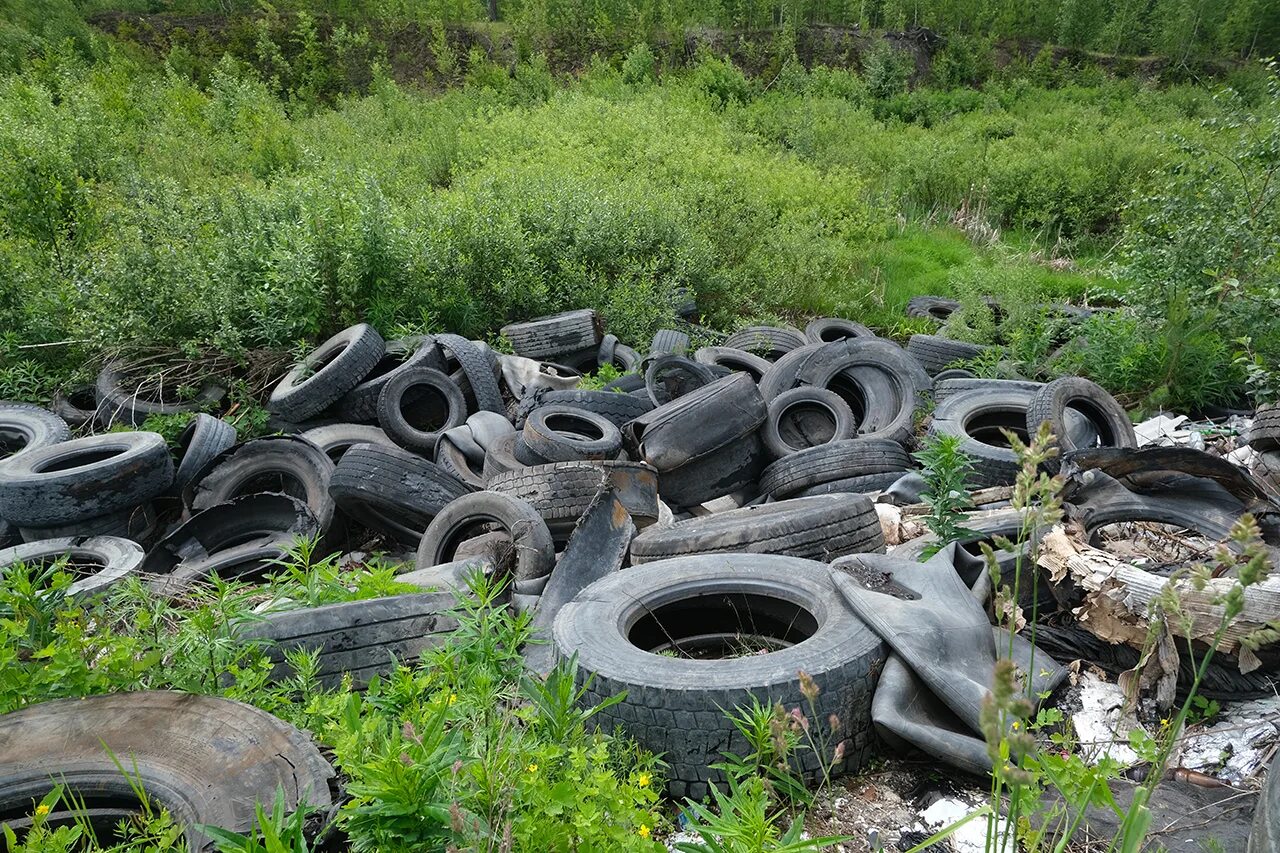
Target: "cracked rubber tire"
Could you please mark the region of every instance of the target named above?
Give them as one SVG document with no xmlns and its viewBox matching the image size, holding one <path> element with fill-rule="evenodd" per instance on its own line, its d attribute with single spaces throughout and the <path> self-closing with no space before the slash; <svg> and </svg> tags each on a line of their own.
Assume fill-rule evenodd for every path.
<svg viewBox="0 0 1280 853">
<path fill-rule="evenodd" d="M 490 411 L 505 415 L 506 411 L 497 378 L 497 365 L 495 357 L 491 352 L 460 336 L 452 334 L 437 335 L 437 341 L 459 365 L 479 410 Z"/>
<path fill-rule="evenodd" d="M 864 495 L 843 494 L 803 498 L 745 507 L 649 529 L 637 536 L 631 543 L 632 564 L 640 564 L 678 556 L 727 552 L 777 554 L 828 562 L 838 557 L 858 553 L 883 553 L 885 549 L 883 533 L 874 504 Z"/>
<path fill-rule="evenodd" d="M 798 492 L 830 481 L 875 474 L 906 472 L 911 466 L 911 460 L 903 447 L 895 442 L 882 439 L 855 438 L 830 443 L 799 451 L 775 461 L 765 469 L 760 478 L 760 491 L 776 498 L 786 498 Z"/>
<path fill-rule="evenodd" d="M 406 544 L 417 545 L 431 520 L 451 502 L 471 492 L 470 488 L 435 464 L 403 449 L 372 444 L 359 444 L 350 448 L 336 465 L 329 483 L 329 493 L 341 509 L 349 516 L 372 530 L 383 532 Z"/>
<path fill-rule="evenodd" d="M 67 422 L 57 415 L 37 406 L 27 404 L 0 401 L 0 463 L 26 452 L 66 441 L 70 438 L 70 430 Z"/>
<path fill-rule="evenodd" d="M 353 689 L 364 690 L 375 675 L 388 676 L 393 670 L 395 660 L 407 666 L 416 663 L 422 653 L 441 644 L 458 625 L 452 614 L 456 601 L 452 593 L 425 593 L 345 602 L 272 614 L 251 624 L 238 635 L 239 639 L 270 641 L 263 654 L 274 664 L 271 678 L 278 682 L 293 674 L 285 658 L 286 651 L 298 648 L 318 651 L 317 681 L 327 689 L 338 689 L 346 673 L 350 675 Z"/>
<path fill-rule="evenodd" d="M 0 516 L 23 527 L 44 527 L 70 524 L 137 506 L 163 494 L 173 484 L 174 472 L 173 462 L 163 438 L 153 432 L 120 432 L 70 440 L 26 452 L 0 465 Z"/>
<path fill-rule="evenodd" d="M 930 376 L 935 375 L 956 362 L 972 359 L 986 351 L 988 347 L 931 335 L 911 335 L 905 350 L 917 360 Z"/>
<path fill-rule="evenodd" d="M 385 343 L 377 331 L 369 324 L 357 324 L 334 335 L 311 352 L 285 375 L 273 390 L 267 403 L 268 410 L 287 421 L 302 422 L 320 413 L 338 401 L 361 383 L 385 355 Z"/>
<path fill-rule="evenodd" d="M 60 782 L 86 807 L 105 817 L 98 828 L 107 836 L 118 819 L 140 811 L 129 781 L 119 770 L 118 761 L 137 774 L 154 807 L 168 809 L 192 852 L 214 850 L 212 841 L 199 830 L 205 824 L 247 834 L 256 824 L 256 806 L 270 810 L 279 790 L 286 811 L 293 811 L 302 801 L 323 810 L 333 802 L 329 785 L 335 773 L 306 733 L 254 707 L 227 699 L 164 691 L 143 691 L 44 702 L 0 716 L 0 821 L 29 814 L 32 806 Z M 71 818 L 61 810 L 48 818 L 56 825 Z"/>
<path fill-rule="evenodd" d="M 515 560 L 514 577 L 516 581 L 532 580 L 550 575 L 555 561 L 555 553 L 550 533 L 542 517 L 526 502 L 510 496 L 487 491 L 469 494 L 450 503 L 432 521 L 423 535 L 417 551 L 416 568 L 422 569 L 430 568 L 453 560 L 458 547 L 464 540 L 473 536 L 482 525 L 501 528 L 513 542 Z"/>
<path fill-rule="evenodd" d="M 722 753 L 749 754 L 750 748 L 724 712 L 757 701 L 805 713 L 813 735 L 844 756 L 831 770 L 836 774 L 858 771 L 872 755 L 871 695 L 886 653 L 882 642 L 842 602 L 825 565 L 795 558 L 748 554 L 717 554 L 663 560 L 614 574 L 588 586 L 559 612 L 552 630 L 558 659 L 577 656 L 579 682 L 593 678 L 582 701 L 589 708 L 625 691 L 622 702 L 600 710 L 591 720 L 601 730 L 620 728 L 646 749 L 662 754 L 668 766 L 667 793 L 674 798 L 706 796 L 708 782 L 724 780 L 710 765 L 723 761 Z M 656 653 L 674 647 L 714 649 L 746 631 L 765 635 L 775 651 L 710 660 L 663 656 Z M 794 767 L 806 780 L 817 781 L 830 757 L 805 750 L 796 753 Z M 812 715 L 797 673 L 804 671 L 820 689 Z"/>
<path fill-rule="evenodd" d="M 528 358 L 545 361 L 591 349 L 597 349 L 602 337 L 601 323 L 593 309 L 577 309 L 504 326 L 499 330 L 510 342 L 515 354 Z"/>
<path fill-rule="evenodd" d="M 65 571 L 76 578 L 63 592 L 69 598 L 96 595 L 105 591 L 121 580 L 137 572 L 144 558 L 144 551 L 138 543 L 121 537 L 101 536 L 46 539 L 0 550 L 0 578 L 8 566 L 21 562 L 29 566 L 51 564 L 62 558 L 67 560 Z"/>
<path fill-rule="evenodd" d="M 603 461 L 576 461 L 555 463 L 518 469 L 496 476 L 488 485 L 489 490 L 524 500 L 539 513 L 554 533 L 573 526 L 594 503 L 602 491 L 609 488 L 640 527 L 654 523 L 658 516 L 657 472 L 645 463 Z"/>
<path fill-rule="evenodd" d="M 334 463 L 319 447 L 297 436 L 272 436 L 239 443 L 211 460 L 183 492 L 184 503 L 193 510 L 204 510 L 243 496 L 266 493 L 284 493 L 305 501 L 323 531 L 327 531 L 333 520 L 335 505 L 329 493 L 329 484 L 335 468 Z"/>
<path fill-rule="evenodd" d="M 197 476 L 212 459 L 236 444 L 237 432 L 232 425 L 220 419 L 204 413 L 197 413 L 179 436 L 177 442 L 177 454 L 179 459 L 172 489 L 178 495 Z"/>
</svg>

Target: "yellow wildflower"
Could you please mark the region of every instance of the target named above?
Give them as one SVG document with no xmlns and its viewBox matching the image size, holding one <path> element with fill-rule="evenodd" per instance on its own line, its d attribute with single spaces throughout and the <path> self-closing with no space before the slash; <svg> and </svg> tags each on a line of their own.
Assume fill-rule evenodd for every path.
<svg viewBox="0 0 1280 853">
<path fill-rule="evenodd" d="M 648 787 L 651 781 L 651 777 L 649 773 L 642 773 L 639 774 L 637 781 L 640 787 Z"/>
<path fill-rule="evenodd" d="M 44 817 L 50 813 L 50 806 L 43 804 L 41 804 L 36 807 L 35 812 L 36 817 Z"/>
<path fill-rule="evenodd" d="M 457 693 L 450 693 L 447 700 L 447 704 L 451 706 L 456 703 L 457 699 Z"/>
<path fill-rule="evenodd" d="M 527 771 L 530 773 L 536 773 L 538 769 L 538 765 L 535 763 L 530 763 L 527 767 Z"/>
<path fill-rule="evenodd" d="M 648 839 L 651 835 L 651 831 L 649 827 L 645 824 L 641 824 L 639 828 L 638 833 L 642 838 Z"/>
</svg>

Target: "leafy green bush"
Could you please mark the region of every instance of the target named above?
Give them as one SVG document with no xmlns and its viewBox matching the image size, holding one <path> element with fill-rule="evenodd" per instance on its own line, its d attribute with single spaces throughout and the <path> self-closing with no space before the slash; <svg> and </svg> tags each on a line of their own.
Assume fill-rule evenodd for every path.
<svg viewBox="0 0 1280 853">
<path fill-rule="evenodd" d="M 643 42 L 634 46 L 627 54 L 623 61 L 621 71 L 623 81 L 631 85 L 638 86 L 648 85 L 654 82 L 656 74 L 656 60 L 653 53 L 648 44 Z"/>
</svg>

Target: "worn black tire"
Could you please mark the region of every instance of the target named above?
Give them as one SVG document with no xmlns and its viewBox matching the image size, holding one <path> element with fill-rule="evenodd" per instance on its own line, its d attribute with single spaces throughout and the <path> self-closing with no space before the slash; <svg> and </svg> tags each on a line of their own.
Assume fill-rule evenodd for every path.
<svg viewBox="0 0 1280 853">
<path fill-rule="evenodd" d="M 904 472 L 911 467 L 910 457 L 901 445 L 888 440 L 871 438 L 854 438 L 812 447 L 786 456 L 770 464 L 760 476 L 760 491 L 779 499 L 788 497 L 801 491 L 826 482 L 874 474 Z"/>
<path fill-rule="evenodd" d="M 774 362 L 758 382 L 761 395 L 767 402 L 780 394 L 801 384 L 798 374 L 807 364 L 809 360 L 825 346 L 821 344 L 807 344 L 792 350 Z"/>
<path fill-rule="evenodd" d="M 98 406 L 94 387 L 90 385 L 74 387 L 69 390 L 59 390 L 54 393 L 49 409 L 62 419 L 73 429 L 78 429 L 96 421 Z"/>
<path fill-rule="evenodd" d="M 261 710 L 233 700 L 168 691 L 142 691 L 49 701 L 0 716 L 0 819 L 26 815 L 56 784 L 66 784 L 67 792 L 89 809 L 104 839 L 118 821 L 140 811 L 130 777 L 139 777 L 154 809 L 166 809 L 182 830 L 187 849 L 194 853 L 215 849 L 200 827 L 213 826 L 248 834 L 256 825 L 256 808 L 268 809 L 279 795 L 287 812 L 304 802 L 324 811 L 333 801 L 330 783 L 335 774 L 309 735 Z M 45 819 L 52 825 L 70 824 L 73 810 L 60 808 Z M 129 776 L 120 772 L 122 762 Z"/>
<path fill-rule="evenodd" d="M 947 368 L 955 362 L 968 360 L 978 356 L 987 350 L 987 346 L 969 343 L 931 335 L 912 335 L 905 350 L 932 376 Z"/>
<path fill-rule="evenodd" d="M 668 766 L 667 793 L 676 798 L 706 796 L 708 783 L 723 779 L 710 765 L 721 762 L 723 753 L 749 754 L 750 748 L 724 712 L 757 701 L 766 706 L 779 702 L 787 713 L 796 708 L 807 717 L 811 734 L 844 756 L 830 769 L 836 774 L 858 771 L 872 755 L 871 694 L 886 653 L 882 642 L 842 603 L 825 565 L 790 557 L 732 554 L 686 557 L 656 562 L 611 575 L 589 586 L 559 612 L 553 627 L 553 643 L 561 661 L 577 656 L 579 681 L 592 680 L 581 701 L 588 708 L 625 692 L 624 700 L 593 715 L 593 724 L 604 730 L 620 728 L 645 748 L 662 755 Z M 660 656 L 653 653 L 674 641 L 692 640 L 694 635 L 734 636 L 745 629 L 756 634 L 766 631 L 784 641 L 802 640 L 778 651 L 712 661 Z M 795 753 L 795 769 L 807 780 L 818 780 L 831 757 L 806 750 Z M 815 712 L 811 712 L 798 673 L 811 677 L 819 689 Z M 740 619 L 746 602 L 750 623 Z"/>
<path fill-rule="evenodd" d="M 683 355 L 688 352 L 690 341 L 689 336 L 683 332 L 669 329 L 660 329 L 655 334 L 651 341 L 648 353 L 649 357 L 653 357 L 666 354 Z"/>
<path fill-rule="evenodd" d="M 446 334 L 437 336 L 437 343 L 444 348 L 461 367 L 479 410 L 485 410 L 505 414 L 505 408 L 497 378 L 497 364 L 492 352 L 482 349 L 474 343 L 458 335 Z"/>
<path fill-rule="evenodd" d="M 525 422 L 521 436 L 524 444 L 533 455 L 546 462 L 561 462 L 596 459 L 600 460 L 616 458 L 621 450 L 622 436 L 618 426 L 604 416 L 570 406 L 554 404 L 539 407 L 532 412 Z"/>
<path fill-rule="evenodd" d="M 1031 381 L 991 379 L 967 377 L 961 378 L 935 379 L 933 396 L 936 403 L 940 404 L 947 398 L 963 392 L 987 390 L 1002 391 L 1021 391 L 1032 396 L 1044 387 L 1043 383 Z"/>
<path fill-rule="evenodd" d="M 317 682 L 326 689 L 338 689 L 349 674 L 353 689 L 365 689 L 374 676 L 388 676 L 397 661 L 408 666 L 416 663 L 422 653 L 443 643 L 459 624 L 451 612 L 457 602 L 451 593 L 423 593 L 346 602 L 270 614 L 239 632 L 238 638 L 247 641 L 265 641 L 264 656 L 274 664 L 270 679 L 277 681 L 290 677 L 293 672 L 285 657 L 287 651 L 299 648 L 318 652 Z"/>
<path fill-rule="evenodd" d="M 444 366 L 444 359 L 433 337 L 424 335 L 390 341 L 386 342 L 383 356 L 356 387 L 341 398 L 336 407 L 337 414 L 346 421 L 358 423 L 375 423 L 378 417 L 378 398 L 387 382 L 403 371 L 418 367 L 425 367 L 441 370 Z"/>
<path fill-rule="evenodd" d="M 653 410 L 626 424 L 622 431 L 625 447 L 631 458 L 646 461 L 662 472 L 673 470 L 755 432 L 765 420 L 767 407 L 750 375 L 734 373 Z"/>
<path fill-rule="evenodd" d="M 212 383 L 204 385 L 193 400 L 178 403 L 150 400 L 137 395 L 137 391 L 126 378 L 127 366 L 118 362 L 111 362 L 104 366 L 95 383 L 95 396 L 97 401 L 95 413 L 101 426 L 108 428 L 122 424 L 141 426 L 151 415 L 174 415 L 199 411 L 219 403 L 225 395 L 225 388 Z"/>
<path fill-rule="evenodd" d="M 68 524 L 40 527 L 24 526 L 20 528 L 22 542 L 32 543 L 50 539 L 104 537 L 126 538 L 148 548 L 158 533 L 158 517 L 151 503 L 144 503 L 137 506 L 123 509 L 101 516 L 81 519 Z"/>
<path fill-rule="evenodd" d="M 845 340 L 823 346 L 809 358 L 797 372 L 798 382 L 834 391 L 848 403 L 858 423 L 859 437 L 887 439 L 903 443 L 910 441 L 914 433 L 917 414 L 925 404 L 932 384 L 930 377 L 909 354 L 892 342 L 884 339 L 863 337 Z"/>
<path fill-rule="evenodd" d="M 302 432 L 300 436 L 318 447 L 336 464 L 349 449 L 358 444 L 373 444 L 391 448 L 399 447 L 380 427 L 364 424 L 338 423 L 318 427 Z"/>
<path fill-rule="evenodd" d="M 779 554 L 827 562 L 844 555 L 856 553 L 883 553 L 885 548 L 883 533 L 874 504 L 865 495 L 843 494 L 803 498 L 740 508 L 649 529 L 634 538 L 631 545 L 632 564 L 639 564 L 672 557 L 713 553 L 752 553 Z"/>
<path fill-rule="evenodd" d="M 890 472 L 864 475 L 833 480 L 803 489 L 796 493 L 794 497 L 807 497 L 834 494 L 854 494 L 867 495 L 879 493 L 889 488 L 903 476 L 905 472 L 896 471 Z"/>
<path fill-rule="evenodd" d="M 271 436 L 237 444 L 211 460 L 183 490 L 183 501 L 191 510 L 204 510 L 242 496 L 264 493 L 285 493 L 305 501 L 323 531 L 327 531 L 333 520 L 335 505 L 329 494 L 329 485 L 335 466 L 325 452 L 310 442 L 295 436 Z"/>
<path fill-rule="evenodd" d="M 8 548 L 22 543 L 23 539 L 19 528 L 15 525 L 0 517 L 0 548 Z"/>
<path fill-rule="evenodd" d="M 237 433 L 234 426 L 216 417 L 198 412 L 178 436 L 176 453 L 178 459 L 172 491 L 179 495 L 187 485 L 192 482 L 210 461 L 236 443 Z"/>
<path fill-rule="evenodd" d="M 694 506 L 723 496 L 745 492 L 755 495 L 757 481 L 768 460 L 757 431 L 677 467 L 659 473 L 659 492 L 662 499 L 674 508 Z"/>
<path fill-rule="evenodd" d="M 647 400 L 643 373 L 638 372 L 625 374 L 603 385 L 601 390 L 620 393 L 629 393 L 641 392 Z"/>
<path fill-rule="evenodd" d="M 555 553 L 550 533 L 545 522 L 535 509 L 525 502 L 507 495 L 486 491 L 469 494 L 450 503 L 432 521 L 423 535 L 417 551 L 416 567 L 420 569 L 430 568 L 453 560 L 457 547 L 481 525 L 492 525 L 502 528 L 511 539 L 514 547 L 514 579 L 518 581 L 533 580 L 550 574 L 555 563 Z"/>
<path fill-rule="evenodd" d="M 492 480 L 495 476 L 510 471 L 526 467 L 526 463 L 519 460 L 516 456 L 516 444 L 521 434 L 514 433 L 496 439 L 486 450 L 483 466 L 483 478 L 486 483 Z"/>
<path fill-rule="evenodd" d="M 466 423 L 467 407 L 462 391 L 455 382 L 439 370 L 427 367 L 414 367 L 399 371 L 383 385 L 377 404 L 377 420 L 384 432 L 402 447 L 424 455 L 432 455 L 441 432 Z"/>
<path fill-rule="evenodd" d="M 76 580 L 63 591 L 67 597 L 86 597 L 101 594 L 120 581 L 138 571 L 144 557 L 144 550 L 137 542 L 124 538 L 107 536 L 54 538 L 31 542 L 0 550 L 0 578 L 7 567 L 19 562 L 29 565 L 49 565 L 63 558 L 67 560 L 65 571 L 74 576 Z"/>
<path fill-rule="evenodd" d="M 518 498 L 531 505 L 547 523 L 553 535 L 573 526 L 594 503 L 602 491 L 610 488 L 640 528 L 657 521 L 658 510 L 657 473 L 651 466 L 641 463 L 606 461 L 560 462 L 520 469 L 495 476 L 487 487 L 492 491 Z"/>
<path fill-rule="evenodd" d="M 787 353 L 808 343 L 804 333 L 790 327 L 762 326 L 749 326 L 733 333 L 724 341 L 723 346 L 746 351 L 757 355 L 772 363 Z"/>
<path fill-rule="evenodd" d="M 289 421 L 300 422 L 317 415 L 341 399 L 363 381 L 385 355 L 385 341 L 371 325 L 361 323 L 343 330 L 322 343 L 289 371 L 274 388 L 267 403 L 268 410 Z"/>
<path fill-rule="evenodd" d="M 953 313 L 961 308 L 961 303 L 955 300 L 934 296 L 917 296 L 908 300 L 905 311 L 908 317 L 928 318 L 941 323 L 946 321 Z"/>
<path fill-rule="evenodd" d="M 1261 451 L 1275 450 L 1280 449 L 1280 406 L 1260 407 L 1254 415 L 1247 438 L 1247 442 L 1254 450 Z"/>
<path fill-rule="evenodd" d="M 654 406 L 651 400 L 634 396 L 630 394 L 605 391 L 568 389 L 564 390 L 550 390 L 526 397 L 517 408 L 515 422 L 516 428 L 522 428 L 530 412 L 543 405 L 553 405 L 568 406 L 601 416 L 620 428 L 626 423 L 652 410 Z"/>
<path fill-rule="evenodd" d="M 66 421 L 52 412 L 30 404 L 0 401 L 0 464 L 23 453 L 66 441 L 70 438 L 70 430 Z"/>
<path fill-rule="evenodd" d="M 147 502 L 168 490 L 174 479 L 173 462 L 163 438 L 159 434 L 148 432 L 121 432 L 70 440 L 24 452 L 0 465 L 0 516 L 25 528 L 64 525 L 102 516 Z"/>
<path fill-rule="evenodd" d="M 650 359 L 645 371 L 645 387 L 649 397 L 655 406 L 663 405 L 688 394 L 711 383 L 717 378 L 712 369 L 680 355 L 664 354 Z"/>
<path fill-rule="evenodd" d="M 780 458 L 806 448 L 853 437 L 856 431 L 857 423 L 847 403 L 835 393 L 826 389 L 801 387 L 785 392 L 768 403 L 768 415 L 761 431 L 765 447 L 773 458 Z"/>
<path fill-rule="evenodd" d="M 968 369 L 962 368 L 950 368 L 940 372 L 934 376 L 934 385 L 935 389 L 942 383 L 947 381 L 959 379 L 978 379 L 977 375 Z"/>
<path fill-rule="evenodd" d="M 1255 807 L 1254 816 L 1246 853 L 1280 853 L 1280 760 L 1273 760 L 1268 769 L 1265 784 L 1259 796 Z"/>
<path fill-rule="evenodd" d="M 196 512 L 149 550 L 141 568 L 142 573 L 156 576 L 149 582 L 153 593 L 172 598 L 180 597 L 194 584 L 216 575 L 226 578 L 256 578 L 275 570 L 274 562 L 284 557 L 299 538 L 311 538 L 318 534 L 320 527 L 307 505 L 297 498 L 277 493 L 259 493 L 245 495 Z"/>
<path fill-rule="evenodd" d="M 436 463 L 446 472 L 465 484 L 477 489 L 485 488 L 486 479 L 483 462 L 480 463 L 480 470 L 477 470 L 473 463 L 459 447 L 450 440 L 446 439 L 438 443 L 435 456 Z"/>
<path fill-rule="evenodd" d="M 561 356 L 597 348 L 602 339 L 602 327 L 596 312 L 591 309 L 577 309 L 504 326 L 499 331 L 510 341 L 514 354 L 538 360 L 554 360 Z"/>
<path fill-rule="evenodd" d="M 619 339 L 614 334 L 607 334 L 602 337 L 597 353 L 597 367 L 603 367 L 610 364 L 622 373 L 635 372 L 641 368 L 642 359 L 634 349 L 620 343 Z"/>
<path fill-rule="evenodd" d="M 704 347 L 694 352 L 694 361 L 710 367 L 719 367 L 748 373 L 758 383 L 770 368 L 771 363 L 758 356 L 743 350 L 720 346 Z"/>
<path fill-rule="evenodd" d="M 852 338 L 865 337 L 876 337 L 875 333 L 865 325 L 847 319 L 826 317 L 815 319 L 807 325 L 804 333 L 807 342 L 813 344 L 820 344 L 831 343 Z"/>
<path fill-rule="evenodd" d="M 1017 457 L 999 432 L 1002 428 L 1011 430 L 1025 441 L 1027 414 L 1031 393 L 1019 383 L 996 383 L 986 382 L 966 390 L 948 394 L 935 408 L 929 428 L 929 435 L 952 435 L 961 438 L 959 450 L 969 457 L 975 466 L 969 482 L 978 487 L 1013 484 L 1020 468 Z M 953 380 L 953 382 L 967 382 L 971 380 Z"/>
<path fill-rule="evenodd" d="M 1085 448 L 1077 444 L 1077 431 L 1069 428 L 1066 410 L 1070 409 L 1090 422 L 1097 437 L 1095 446 L 1132 448 L 1138 445 L 1132 422 L 1125 410 L 1107 391 L 1091 381 L 1080 377 L 1068 376 L 1051 381 L 1038 390 L 1032 397 L 1027 409 L 1026 424 L 1028 434 L 1034 434 L 1043 423 L 1048 423 L 1057 441 L 1061 453 Z M 1045 461 L 1044 466 L 1052 472 L 1059 468 L 1060 456 Z"/>
<path fill-rule="evenodd" d="M 372 530 L 385 533 L 404 544 L 417 545 L 431 520 L 451 501 L 470 493 L 472 489 L 435 464 L 403 449 L 373 444 L 358 444 L 347 450 L 335 467 L 329 483 L 329 493 L 338 506 L 350 517 Z"/>
</svg>

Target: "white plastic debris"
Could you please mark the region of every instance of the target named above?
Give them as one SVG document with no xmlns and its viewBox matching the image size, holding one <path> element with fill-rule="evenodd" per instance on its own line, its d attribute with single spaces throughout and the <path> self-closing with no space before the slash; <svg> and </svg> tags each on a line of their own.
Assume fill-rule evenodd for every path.
<svg viewBox="0 0 1280 853">
<path fill-rule="evenodd" d="M 1095 764 L 1106 755 L 1127 766 L 1137 762 L 1140 758 L 1129 745 L 1129 732 L 1142 728 L 1132 710 L 1126 708 L 1126 698 L 1119 685 L 1108 683 L 1089 671 L 1081 677 L 1079 697 L 1083 707 L 1072 716 L 1072 724 L 1079 740 L 1079 751 L 1084 760 Z"/>
<path fill-rule="evenodd" d="M 1192 434 L 1199 438 L 1199 434 L 1185 427 L 1189 419 L 1184 415 L 1172 416 L 1161 414 L 1136 425 L 1134 429 L 1138 447 L 1153 446 L 1187 446 L 1192 440 Z M 1200 443 L 1203 448 L 1202 437 Z"/>
<path fill-rule="evenodd" d="M 1212 775 L 1229 784 L 1238 785 L 1254 776 L 1269 759 L 1274 747 L 1280 739 L 1280 697 L 1267 697 L 1262 699 L 1233 703 L 1223 710 L 1209 727 L 1188 733 L 1181 747 L 1180 763 L 1183 767 Z"/>
<path fill-rule="evenodd" d="M 978 817 L 962 826 L 949 836 L 947 841 L 954 853 L 996 853 L 1002 848 L 1010 851 L 1016 848 L 1015 833 L 1009 830 L 1008 822 L 1002 817 L 996 817 L 994 837 L 1005 842 L 998 841 L 990 851 L 987 846 L 988 825 L 991 817 Z M 980 808 L 981 804 L 970 803 L 954 797 L 944 797 L 937 800 L 919 814 L 920 822 L 916 829 L 932 835 L 960 821 Z"/>
</svg>

